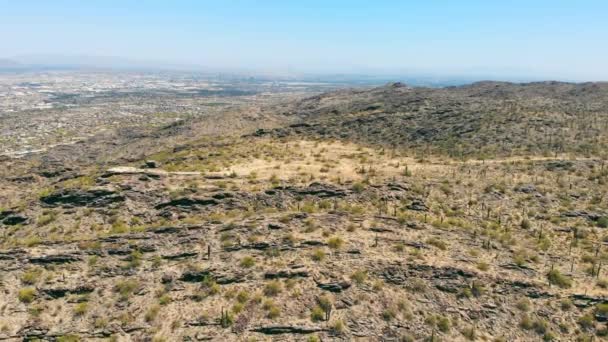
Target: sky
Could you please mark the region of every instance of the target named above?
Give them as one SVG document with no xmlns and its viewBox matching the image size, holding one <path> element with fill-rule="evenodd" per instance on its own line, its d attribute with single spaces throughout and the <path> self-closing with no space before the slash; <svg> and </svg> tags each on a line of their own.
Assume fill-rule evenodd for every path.
<svg viewBox="0 0 608 342">
<path fill-rule="evenodd" d="M 206 68 L 284 72 L 394 74 L 412 73 L 442 75 L 486 75 L 498 78 L 521 77 L 591 81 L 608 80 L 608 1 L 602 0 L 402 0 L 398 1 L 380 0 L 240 0 L 191 1 L 115 0 L 0 0 L 0 58 L 37 55 L 84 56 L 112 56 L 138 60 L 201 66 Z"/>
</svg>

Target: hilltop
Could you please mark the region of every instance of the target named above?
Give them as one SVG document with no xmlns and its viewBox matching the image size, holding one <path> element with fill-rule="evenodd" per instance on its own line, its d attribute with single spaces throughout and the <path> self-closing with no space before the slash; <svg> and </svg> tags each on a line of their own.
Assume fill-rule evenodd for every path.
<svg viewBox="0 0 608 342">
<path fill-rule="evenodd" d="M 277 136 L 300 136 L 313 138 L 339 139 L 387 147 L 409 148 L 419 153 L 438 153 L 455 157 L 486 157 L 541 154 L 550 155 L 557 153 L 571 152 L 586 155 L 604 155 L 608 146 L 604 132 L 608 126 L 608 83 L 591 83 L 577 84 L 554 82 L 544 82 L 521 84 L 498 82 L 479 82 L 470 85 L 444 88 L 414 88 L 398 83 L 369 90 L 348 90 L 327 93 L 297 101 L 271 110 L 294 121 L 293 125 L 270 132 L 259 131 L 257 135 L 270 134 Z"/>
</svg>

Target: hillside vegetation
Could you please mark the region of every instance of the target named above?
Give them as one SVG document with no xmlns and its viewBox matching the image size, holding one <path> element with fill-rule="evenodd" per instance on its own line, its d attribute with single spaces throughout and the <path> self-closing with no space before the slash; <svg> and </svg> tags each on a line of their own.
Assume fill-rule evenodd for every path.
<svg viewBox="0 0 608 342">
<path fill-rule="evenodd" d="M 550 82 L 519 84 L 488 82 L 481 82 L 466 86 L 435 89 L 427 88 L 413 88 L 397 83 L 370 90 L 341 91 L 319 95 L 272 109 L 297 122 L 290 126 L 270 132 L 259 131 L 259 135 L 271 133 L 276 136 L 296 135 L 317 138 L 332 138 L 359 142 L 387 147 L 402 147 L 411 149 L 421 154 L 436 153 L 458 157 L 491 158 L 497 156 L 530 155 L 536 154 L 551 155 L 564 152 L 604 157 L 608 148 L 605 132 L 608 127 L 608 83 L 577 84 Z"/>
<path fill-rule="evenodd" d="M 346 90 L 264 107 L 247 108 L 159 128 L 131 129 L 101 133 L 81 144 L 58 147 L 36 155 L 0 159 L 0 339 L 63 341 L 530 341 L 592 341 L 608 337 L 608 197 L 608 168 L 603 161 L 607 104 L 606 85 L 546 83 L 520 85 L 489 83 L 447 89 L 418 89 L 396 84 L 369 90 Z"/>
</svg>

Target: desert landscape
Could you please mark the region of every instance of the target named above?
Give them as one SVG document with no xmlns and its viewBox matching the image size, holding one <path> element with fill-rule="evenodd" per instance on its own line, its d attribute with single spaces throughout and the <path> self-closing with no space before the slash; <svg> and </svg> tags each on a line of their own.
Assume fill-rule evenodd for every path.
<svg viewBox="0 0 608 342">
<path fill-rule="evenodd" d="M 594 341 L 608 337 L 608 216 L 606 192 L 608 185 L 607 145 L 608 83 L 537 82 L 533 83 L 479 82 L 468 85 L 439 88 L 412 87 L 401 83 L 347 87 L 310 85 L 294 87 L 232 84 L 214 85 L 213 94 L 201 91 L 209 85 L 194 84 L 186 97 L 182 88 L 161 96 L 158 90 L 98 96 L 76 93 L 73 107 L 13 108 L 16 112 L 39 118 L 38 131 L 27 130 L 25 116 L 7 112 L 0 117 L 1 129 L 21 134 L 3 135 L 0 179 L 0 340 L 55 341 L 524 341 Z M 64 117 L 75 127 L 58 135 L 53 115 Z M 103 112 L 130 112 L 119 117 L 91 115 L 93 107 Z M 27 101 L 39 103 L 39 93 Z"/>
</svg>

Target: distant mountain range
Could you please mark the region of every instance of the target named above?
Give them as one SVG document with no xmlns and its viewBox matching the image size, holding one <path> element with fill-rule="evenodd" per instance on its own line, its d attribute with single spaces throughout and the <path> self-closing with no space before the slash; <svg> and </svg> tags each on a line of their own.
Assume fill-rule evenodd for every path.
<svg viewBox="0 0 608 342">
<path fill-rule="evenodd" d="M 491 79 L 515 82 L 522 82 L 541 81 L 536 77 L 526 77 L 521 75 L 526 73 L 509 72 L 511 77 L 504 76 L 500 77 L 490 71 L 465 72 L 449 74 L 415 71 L 405 71 L 395 72 L 367 70 L 350 73 L 304 72 L 275 72 L 243 68 L 239 69 L 230 69 L 212 68 L 195 64 L 184 64 L 156 61 L 150 61 L 136 60 L 122 57 L 81 55 L 56 55 L 35 54 L 29 55 L 11 56 L 7 58 L 0 58 L 0 72 L 28 72 L 58 70 L 125 71 L 154 72 L 184 72 L 208 75 L 220 75 L 224 78 L 233 77 L 240 79 L 246 77 L 253 77 L 258 80 L 275 81 L 295 81 L 346 84 L 356 86 L 376 86 L 398 80 L 413 86 L 441 87 L 463 85 L 486 79 Z"/>
</svg>

